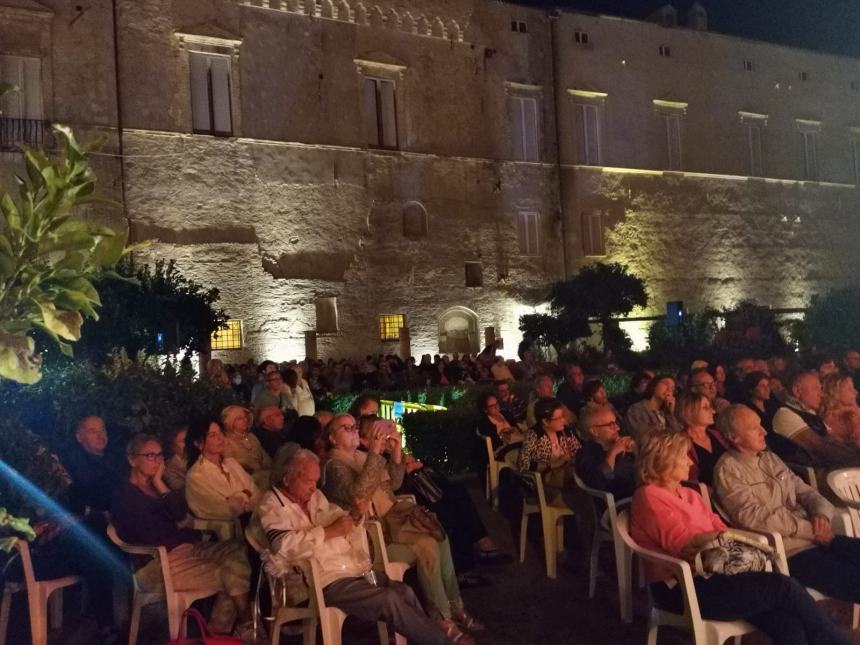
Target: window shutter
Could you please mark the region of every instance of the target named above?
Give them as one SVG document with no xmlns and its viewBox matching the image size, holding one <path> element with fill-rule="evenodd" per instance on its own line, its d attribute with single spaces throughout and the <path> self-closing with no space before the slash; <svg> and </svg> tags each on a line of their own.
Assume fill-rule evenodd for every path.
<svg viewBox="0 0 860 645">
<path fill-rule="evenodd" d="M 386 147 L 393 148 L 397 147 L 396 107 L 395 96 L 395 85 L 393 81 L 381 80 L 377 81 L 379 93 L 382 134 L 382 145 Z"/>
<path fill-rule="evenodd" d="M 192 122 L 194 131 L 203 132 L 209 132 L 212 128 L 209 100 L 209 71 L 208 57 L 204 54 L 196 52 L 189 52 L 192 107 Z"/>
<path fill-rule="evenodd" d="M 510 97 L 509 102 L 511 124 L 512 158 L 516 160 L 525 160 L 525 138 L 523 106 L 523 100 L 518 97 Z"/>
<path fill-rule="evenodd" d="M 211 56 L 209 59 L 211 80 L 212 104 L 214 132 L 221 134 L 232 134 L 231 104 L 230 97 L 230 59 L 223 56 Z"/>
<path fill-rule="evenodd" d="M 522 98 L 524 115 L 524 133 L 525 145 L 524 152 L 526 161 L 537 161 L 539 157 L 537 135 L 538 130 L 537 123 L 537 103 L 536 99 L 530 98 Z"/>
<path fill-rule="evenodd" d="M 365 140 L 368 145 L 375 146 L 380 145 L 377 115 L 377 106 L 376 83 L 374 79 L 365 78 L 364 83 L 364 107 L 363 111 L 364 117 L 364 132 Z"/>
</svg>

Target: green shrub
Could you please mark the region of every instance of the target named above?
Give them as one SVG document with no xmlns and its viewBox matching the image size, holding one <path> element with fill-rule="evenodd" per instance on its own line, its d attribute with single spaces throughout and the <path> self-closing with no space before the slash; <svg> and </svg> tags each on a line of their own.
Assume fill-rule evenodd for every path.
<svg viewBox="0 0 860 645">
<path fill-rule="evenodd" d="M 851 287 L 846 289 L 832 290 L 822 295 L 814 296 L 803 322 L 794 324 L 794 336 L 800 341 L 802 350 L 826 352 L 841 352 L 848 349 L 857 349 L 860 344 L 860 287 Z"/>
</svg>

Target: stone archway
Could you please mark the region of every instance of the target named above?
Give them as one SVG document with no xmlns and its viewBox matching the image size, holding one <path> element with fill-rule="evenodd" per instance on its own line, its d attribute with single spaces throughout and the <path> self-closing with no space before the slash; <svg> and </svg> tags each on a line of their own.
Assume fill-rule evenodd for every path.
<svg viewBox="0 0 860 645">
<path fill-rule="evenodd" d="M 478 318 L 475 312 L 465 307 L 456 306 L 448 309 L 439 317 L 439 352 L 448 354 L 480 351 L 480 340 Z"/>
</svg>

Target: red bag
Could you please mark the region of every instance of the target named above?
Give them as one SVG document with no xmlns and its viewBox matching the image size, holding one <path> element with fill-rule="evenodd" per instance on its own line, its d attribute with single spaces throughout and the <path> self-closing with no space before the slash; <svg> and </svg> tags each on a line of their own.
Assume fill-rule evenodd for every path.
<svg viewBox="0 0 860 645">
<path fill-rule="evenodd" d="M 243 640 L 229 635 L 211 634 L 203 617 L 197 609 L 189 608 L 183 613 L 179 636 L 175 639 L 170 641 L 165 645 L 243 645 Z M 188 619 L 193 618 L 197 623 L 201 636 L 198 638 L 192 638 L 188 637 Z"/>
</svg>

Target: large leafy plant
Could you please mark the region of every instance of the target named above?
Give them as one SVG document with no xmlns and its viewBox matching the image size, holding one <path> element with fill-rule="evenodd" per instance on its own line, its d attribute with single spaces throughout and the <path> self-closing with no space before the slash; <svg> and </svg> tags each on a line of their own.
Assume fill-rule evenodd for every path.
<svg viewBox="0 0 860 645">
<path fill-rule="evenodd" d="M 87 160 L 88 147 L 78 144 L 69 128 L 54 125 L 54 130 L 62 145 L 62 154 L 55 160 L 40 150 L 25 149 L 23 155 L 27 176 L 17 176 L 17 198 L 5 190 L 0 191 L 0 376 L 23 383 L 35 383 L 41 378 L 41 362 L 31 332 L 41 329 L 67 356 L 72 354 L 71 341 L 79 340 L 84 317 L 98 319 L 97 308 L 102 304 L 92 281 L 96 277 L 110 272 L 126 250 L 126 234 L 79 218 L 80 209 L 99 200 L 94 194 L 96 178 Z"/>
</svg>

